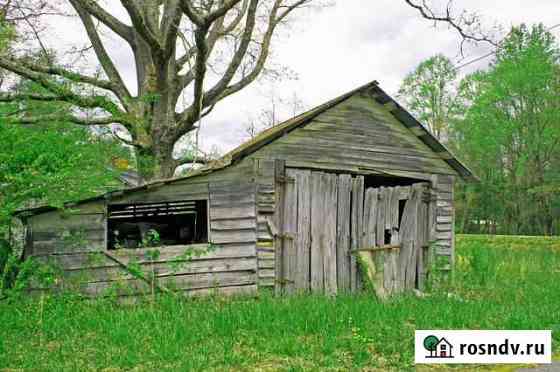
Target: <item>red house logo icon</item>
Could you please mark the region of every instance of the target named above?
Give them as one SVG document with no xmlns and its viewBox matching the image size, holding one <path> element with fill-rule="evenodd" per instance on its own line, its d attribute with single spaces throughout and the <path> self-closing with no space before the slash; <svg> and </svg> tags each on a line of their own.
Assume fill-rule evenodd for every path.
<svg viewBox="0 0 560 372">
<path fill-rule="evenodd" d="M 433 335 L 430 335 L 425 338 L 423 343 L 424 347 L 430 354 L 425 357 L 430 358 L 453 358 L 453 354 L 452 352 L 453 346 L 445 337 L 439 338 Z"/>
</svg>

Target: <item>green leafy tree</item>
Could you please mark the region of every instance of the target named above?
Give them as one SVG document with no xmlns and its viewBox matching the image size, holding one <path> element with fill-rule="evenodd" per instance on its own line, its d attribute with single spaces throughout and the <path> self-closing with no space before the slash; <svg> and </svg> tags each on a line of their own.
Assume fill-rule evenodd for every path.
<svg viewBox="0 0 560 372">
<path fill-rule="evenodd" d="M 81 199 L 120 185 L 113 164 L 117 159 L 127 159 L 127 150 L 112 140 L 100 136 L 85 128 L 74 126 L 64 122 L 54 122 L 46 126 L 22 126 L 0 121 L 0 197 L 2 201 L 0 211 L 0 226 L 9 219 L 9 214 L 18 208 L 40 204 L 60 206 L 63 202 Z M 51 104 L 34 104 L 25 110 L 38 114 L 47 113 L 53 110 L 60 111 L 60 107 L 55 107 Z M 22 102 L 18 105 L 0 105 L 0 111 L 19 110 L 27 103 Z"/>
<path fill-rule="evenodd" d="M 46 204 L 54 206 L 62 206 L 64 202 L 85 198 L 121 186 L 118 176 L 122 170 L 115 166 L 129 158 L 129 151 L 114 140 L 100 135 L 87 128 L 75 126 L 66 122 L 52 122 L 47 125 L 20 125 L 0 120 L 0 240 L 4 240 L 0 245 L 0 263 L 5 262 L 13 247 L 7 242 L 12 213 L 17 209 Z M 0 104 L 0 113 L 18 111 L 37 116 L 46 115 L 54 111 L 58 112 L 68 108 L 48 102 L 21 101 L 16 103 Z M 27 82 L 13 88 L 19 92 L 36 92 L 42 89 L 34 84 Z"/>
<path fill-rule="evenodd" d="M 451 61 L 443 55 L 439 54 L 428 59 L 423 62 L 405 78 L 399 91 L 399 97 L 402 98 L 406 105 L 416 116 L 430 131 L 435 137 L 445 142 L 447 141 L 449 133 L 449 127 L 459 114 L 461 108 L 457 96 L 457 72 Z"/>
<path fill-rule="evenodd" d="M 549 234 L 558 233 L 558 220 L 560 168 L 559 158 L 560 144 L 560 54 L 557 43 L 553 36 L 540 25 L 529 28 L 523 25 L 513 29 L 498 51 L 495 60 L 487 71 L 474 74 L 463 81 L 462 88 L 463 99 L 469 105 L 464 118 L 455 128 L 454 141 L 457 150 L 481 179 L 480 183 L 464 187 L 459 194 L 460 226 L 467 231 L 497 232 L 519 234 Z M 474 221 L 477 226 L 468 226 Z"/>
<path fill-rule="evenodd" d="M 430 356 L 433 356 L 434 351 L 436 351 L 437 345 L 439 341 L 439 340 L 436 336 L 432 335 L 430 335 L 425 338 L 423 342 L 423 345 L 426 350 L 430 351 Z"/>
</svg>

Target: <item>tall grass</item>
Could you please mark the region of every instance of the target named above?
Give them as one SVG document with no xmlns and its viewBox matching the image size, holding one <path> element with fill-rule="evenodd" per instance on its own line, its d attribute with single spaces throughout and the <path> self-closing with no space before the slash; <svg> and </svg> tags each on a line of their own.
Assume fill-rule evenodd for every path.
<svg viewBox="0 0 560 372">
<path fill-rule="evenodd" d="M 63 370 L 131 370 L 140 371 L 165 370 L 298 370 L 378 368 L 384 370 L 404 370 L 413 368 L 413 336 L 416 329 L 552 329 L 556 347 L 560 338 L 560 239 L 491 238 L 482 236 L 459 236 L 458 241 L 457 269 L 451 285 L 436 291 L 425 298 L 404 295 L 382 304 L 370 295 L 327 297 L 315 296 L 280 298 L 264 295 L 257 298 L 180 300 L 170 297 L 159 297 L 155 303 L 140 303 L 133 305 L 120 305 L 111 300 L 79 301 L 69 298 L 49 298 L 0 303 L 0 368 L 55 371 Z"/>
</svg>

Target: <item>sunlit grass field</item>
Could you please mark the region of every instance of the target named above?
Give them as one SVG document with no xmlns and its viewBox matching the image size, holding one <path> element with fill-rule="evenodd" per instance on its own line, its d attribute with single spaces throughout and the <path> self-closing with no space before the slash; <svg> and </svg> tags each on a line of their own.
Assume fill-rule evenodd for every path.
<svg viewBox="0 0 560 372">
<path fill-rule="evenodd" d="M 263 295 L 258 298 L 180 300 L 170 297 L 162 297 L 134 305 L 120 305 L 110 300 L 88 302 L 65 298 L 0 302 L 0 370 L 75 371 L 102 370 L 108 371 L 203 370 L 269 371 L 288 370 L 413 370 L 413 337 L 415 329 L 553 329 L 553 348 L 558 353 L 560 338 L 560 238 L 464 236 L 457 236 L 457 261 L 453 280 L 449 286 L 432 290 L 425 298 L 406 294 L 383 304 L 369 294 L 329 298 L 316 296 L 281 298 Z"/>
</svg>

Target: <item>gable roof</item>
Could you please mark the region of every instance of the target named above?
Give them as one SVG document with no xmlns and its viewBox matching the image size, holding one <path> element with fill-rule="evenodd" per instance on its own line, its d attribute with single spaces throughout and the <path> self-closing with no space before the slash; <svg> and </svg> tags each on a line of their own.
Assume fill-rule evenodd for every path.
<svg viewBox="0 0 560 372">
<path fill-rule="evenodd" d="M 443 343 L 447 344 L 451 348 L 453 348 L 453 345 L 449 342 L 448 342 L 446 338 L 442 337 L 443 338 L 439 339 L 438 343 L 435 345 L 438 346 Z"/>
<path fill-rule="evenodd" d="M 185 176 L 153 181 L 139 186 L 110 192 L 94 197 L 67 204 L 71 206 L 102 199 L 108 199 L 161 185 L 172 183 L 207 174 L 226 168 L 232 165 L 270 143 L 295 129 L 307 124 L 319 115 L 357 94 L 367 93 L 377 102 L 387 107 L 392 115 L 407 128 L 453 169 L 466 181 L 477 180 L 476 176 L 440 142 L 417 120 L 384 91 L 380 88 L 377 81 L 372 81 L 299 115 L 262 132 L 252 139 L 242 144 L 208 166 L 196 170 Z M 19 210 L 14 213 L 15 216 L 31 215 L 53 210 L 58 208 L 46 206 L 41 206 L 36 208 Z"/>
<path fill-rule="evenodd" d="M 241 145 L 223 156 L 233 163 L 238 160 L 258 150 L 276 139 L 281 137 L 295 129 L 308 123 L 320 114 L 341 103 L 353 96 L 360 93 L 367 93 L 380 104 L 388 108 L 392 115 L 441 158 L 466 181 L 476 180 L 476 178 L 470 169 L 460 161 L 416 119 L 383 90 L 379 86 L 377 81 L 373 81 L 312 109 L 269 129 L 262 132 L 253 139 Z"/>
</svg>

